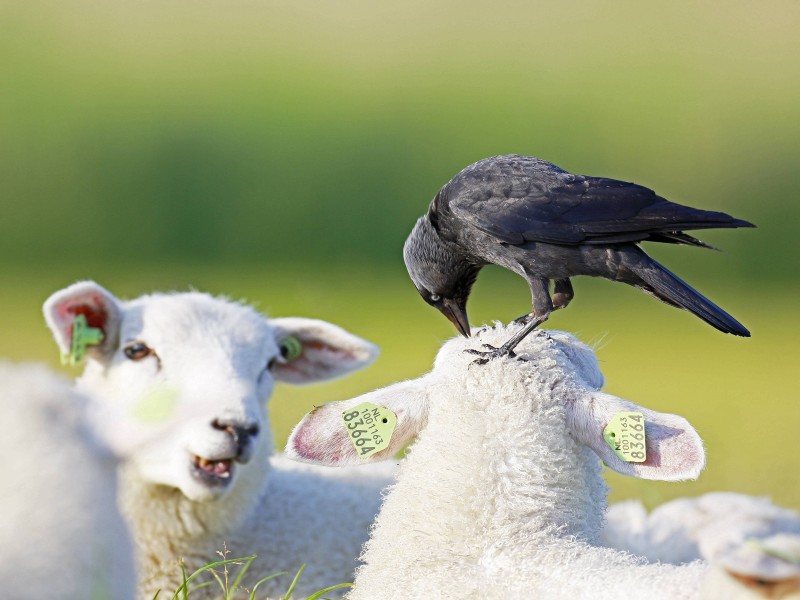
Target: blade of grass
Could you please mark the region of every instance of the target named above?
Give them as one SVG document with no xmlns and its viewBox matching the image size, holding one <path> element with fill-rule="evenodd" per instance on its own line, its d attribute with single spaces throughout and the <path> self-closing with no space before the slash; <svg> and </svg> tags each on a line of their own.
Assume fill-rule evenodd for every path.
<svg viewBox="0 0 800 600">
<path fill-rule="evenodd" d="M 290 600 L 292 592 L 293 592 L 302 574 L 306 567 L 305 563 L 299 569 L 286 594 L 282 600 Z"/>
<path fill-rule="evenodd" d="M 221 590 L 224 592 L 226 591 L 224 582 L 222 580 L 219 574 L 213 569 L 212 569 L 207 570 L 210 572 L 212 577 L 216 580 Z"/>
<path fill-rule="evenodd" d="M 279 572 L 268 576 L 263 578 L 256 582 L 250 595 L 249 600 L 255 600 L 255 594 L 258 588 L 261 584 L 274 578 L 280 576 L 288 574 L 287 570 L 282 572 Z"/>
<path fill-rule="evenodd" d="M 306 600 L 319 600 L 323 594 L 327 593 L 334 590 L 353 586 L 353 583 L 342 583 L 340 584 L 334 585 L 323 589 L 309 596 Z"/>
<path fill-rule="evenodd" d="M 184 589 L 182 594 L 183 600 L 187 600 L 188 596 L 188 584 L 186 570 L 184 561 L 181 557 L 180 564 L 181 570 Z"/>
<path fill-rule="evenodd" d="M 178 589 L 173 596 L 173 600 L 178 600 L 181 593 L 184 599 L 186 599 L 188 595 L 188 584 L 195 579 L 207 571 L 211 571 L 219 582 L 219 577 L 214 573 L 213 569 L 227 564 L 236 563 L 240 564 L 248 559 L 253 560 L 256 555 L 250 555 L 245 557 L 223 560 L 210 563 L 198 569 L 187 578 L 185 576 L 185 569 L 182 564 L 182 570 L 184 570 L 184 582 Z"/>
<path fill-rule="evenodd" d="M 248 558 L 243 564 L 237 576 L 234 580 L 231 590 L 234 591 L 238 588 L 246 573 L 252 564 L 256 557 L 256 555 L 252 555 L 252 557 Z"/>
</svg>

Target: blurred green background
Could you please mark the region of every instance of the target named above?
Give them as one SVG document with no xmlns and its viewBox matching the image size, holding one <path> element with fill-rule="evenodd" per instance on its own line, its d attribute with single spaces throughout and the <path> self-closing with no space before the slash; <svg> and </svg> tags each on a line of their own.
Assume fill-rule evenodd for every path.
<svg viewBox="0 0 800 600">
<path fill-rule="evenodd" d="M 722 335 L 686 313 L 667 307 L 628 287 L 577 279 L 575 302 L 548 323 L 596 344 L 610 391 L 657 410 L 681 413 L 695 425 L 707 443 L 709 467 L 696 483 L 660 484 L 610 477 L 614 499 L 642 497 L 649 503 L 721 488 L 766 495 L 800 509 L 797 440 L 800 406 L 791 377 L 798 362 L 798 164 L 800 149 L 800 3 L 793 1 L 709 3 L 575 2 L 331 1 L 49 2 L 26 0 L 0 3 L 0 356 L 56 363 L 57 353 L 40 315 L 41 302 L 52 292 L 82 277 L 95 279 L 123 298 L 158 289 L 198 289 L 247 299 L 274 316 L 299 314 L 330 320 L 381 345 L 383 354 L 373 368 L 324 387 L 279 388 L 271 406 L 279 441 L 312 404 L 348 397 L 427 370 L 441 341 L 454 334 L 451 324 L 421 301 L 406 276 L 400 253 L 406 234 L 440 186 L 464 166 L 486 156 L 509 152 L 540 156 L 574 172 L 613 177 L 646 185 L 674 201 L 727 212 L 759 224 L 756 230 L 709 232 L 701 238 L 728 251 L 723 254 L 688 248 L 648 248 L 653 254 L 736 316 L 754 333 L 748 340 Z M 486 269 L 469 304 L 473 324 L 514 318 L 529 310 L 526 284 L 500 269 Z"/>
</svg>

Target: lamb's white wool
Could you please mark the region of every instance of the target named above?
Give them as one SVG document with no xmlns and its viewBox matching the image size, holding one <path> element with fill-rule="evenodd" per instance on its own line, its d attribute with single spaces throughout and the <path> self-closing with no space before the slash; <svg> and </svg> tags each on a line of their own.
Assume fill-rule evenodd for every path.
<svg viewBox="0 0 800 600">
<path fill-rule="evenodd" d="M 705 566 L 700 564 L 682 566 L 644 564 L 645 560 L 611 549 L 598 547 L 607 494 L 598 457 L 617 472 L 637 477 L 668 480 L 695 478 L 704 465 L 704 450 L 695 430 L 681 417 L 658 413 L 599 391 L 604 381 L 592 350 L 567 333 L 540 331 L 527 337 L 516 350 L 520 360 L 504 359 L 477 366 L 465 349 L 480 349 L 483 344 L 499 345 L 514 333 L 516 325 L 480 331 L 470 339 L 456 338 L 443 345 L 431 373 L 346 401 L 330 403 L 313 411 L 294 429 L 286 452 L 297 459 L 332 465 L 358 463 L 360 459 L 346 433 L 341 414 L 364 401 L 388 408 L 398 416 L 390 446 L 372 458 L 389 457 L 418 433 L 379 514 L 351 595 L 352 599 L 399 598 L 481 598 L 614 599 L 645 596 L 647 600 L 697 598 Z M 619 411 L 638 411 L 644 414 L 648 457 L 642 464 L 621 461 L 603 439 L 603 428 Z"/>
<path fill-rule="evenodd" d="M 732 544 L 725 543 L 715 549 L 710 557 L 711 568 L 703 589 L 703 600 L 760 600 L 767 599 L 800 600 L 800 534 L 783 532 L 750 538 L 744 542 Z"/>
<path fill-rule="evenodd" d="M 81 282 L 56 293 L 44 304 L 45 317 L 62 351 L 67 351 L 76 315 L 84 314 L 89 326 L 103 330 L 103 343 L 89 348 L 87 364 L 77 387 L 103 400 L 92 419 L 100 425 L 113 423 L 115 447 L 131 454 L 121 470 L 121 504 L 134 536 L 140 570 L 138 597 L 152 597 L 159 588 L 171 594 L 180 584 L 179 559 L 184 558 L 188 573 L 209 562 L 226 546 L 232 557 L 257 554 L 245 584 L 278 571 L 296 571 L 303 563 L 308 565 L 296 593 L 300 595 L 352 579 L 355 562 L 379 506 L 381 488 L 390 481 L 391 464 L 366 473 L 337 474 L 272 457 L 273 442 L 265 406 L 277 379 L 297 384 L 329 379 L 369 365 L 378 353 L 375 346 L 327 322 L 300 318 L 268 319 L 248 306 L 198 293 L 154 294 L 122 302 L 94 282 Z M 284 593 L 291 579 L 284 576 L 259 587 L 259 597 Z M 192 593 L 193 599 L 220 594 L 215 584 Z"/>
<path fill-rule="evenodd" d="M 677 564 L 690 562 L 699 558 L 711 559 L 721 545 L 737 547 L 749 538 L 762 538 L 773 532 L 800 534 L 800 517 L 796 512 L 775 505 L 769 499 L 730 492 L 715 492 L 692 498 L 682 498 L 660 505 L 648 514 L 641 502 L 632 500 L 610 506 L 601 536 L 603 545 L 631 552 L 651 560 Z"/>
<path fill-rule="evenodd" d="M 0 596 L 17 600 L 51 598 L 82 600 L 89 597 L 121 599 L 134 598 L 135 575 L 131 542 L 116 503 L 116 461 L 88 427 L 85 417 L 87 398 L 74 391 L 67 381 L 40 365 L 0 363 L 0 421 L 3 425 L 0 437 L 0 454 L 3 458 L 3 475 L 0 482 Z"/>
</svg>

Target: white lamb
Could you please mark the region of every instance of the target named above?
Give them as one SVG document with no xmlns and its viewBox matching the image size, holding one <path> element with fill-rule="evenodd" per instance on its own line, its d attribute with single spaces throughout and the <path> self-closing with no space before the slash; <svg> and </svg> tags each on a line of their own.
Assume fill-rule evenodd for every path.
<svg viewBox="0 0 800 600">
<path fill-rule="evenodd" d="M 800 517 L 796 512 L 773 504 L 769 499 L 730 492 L 713 492 L 698 497 L 673 500 L 657 507 L 649 514 L 640 501 L 632 500 L 618 503 L 609 507 L 601 537 L 601 544 L 646 557 L 650 560 L 678 564 L 690 562 L 699 558 L 712 559 L 721 544 L 737 548 L 750 538 L 764 538 L 775 533 L 800 534 Z"/>
<path fill-rule="evenodd" d="M 0 455 L 3 459 L 3 472 L 0 483 L 0 597 L 17 600 L 55 598 L 69 600 L 92 598 L 132 599 L 135 580 L 132 544 L 116 504 L 116 461 L 88 422 L 86 410 L 88 399 L 75 391 L 66 380 L 40 365 L 0 363 L 0 420 L 3 424 L 0 440 Z"/>
<path fill-rule="evenodd" d="M 69 351 L 76 316 L 83 315 L 89 328 L 102 331 L 102 342 L 88 347 L 86 366 L 77 388 L 104 400 L 94 420 L 130 425 L 115 438 L 115 447 L 132 455 L 120 473 L 120 502 L 135 539 L 139 576 L 137 597 L 152 597 L 158 589 L 171 594 L 182 581 L 178 560 L 184 559 L 188 573 L 215 559 L 225 544 L 231 557 L 257 554 L 244 585 L 251 587 L 256 579 L 280 571 L 294 571 L 307 564 L 296 594 L 307 594 L 330 585 L 350 581 L 358 555 L 380 503 L 380 490 L 390 481 L 391 467 L 338 474 L 272 456 L 273 442 L 265 406 L 277 379 L 296 384 L 329 379 L 367 366 L 377 355 L 375 346 L 327 322 L 300 318 L 268 319 L 249 307 L 200 293 L 154 294 L 123 302 L 94 282 L 80 282 L 54 294 L 44 304 L 45 317 L 62 351 Z M 278 597 L 291 581 L 284 576 L 259 587 L 259 596 Z M 165 433 L 144 442 L 136 433 L 144 424 L 159 428 Z M 192 593 L 192 599 L 219 595 L 219 587 L 209 586 Z"/>
<path fill-rule="evenodd" d="M 676 481 L 696 477 L 706 461 L 700 437 L 684 418 L 653 411 L 599 391 L 604 381 L 592 350 L 566 333 L 541 331 L 527 338 L 517 349 L 519 360 L 495 360 L 481 366 L 473 364 L 474 356 L 464 352 L 486 343 L 498 345 L 512 335 L 518 325 L 483 330 L 470 339 L 456 338 L 442 346 L 431 373 L 353 399 L 326 404 L 309 413 L 293 431 L 286 453 L 301 460 L 330 465 L 357 464 L 362 461 L 349 437 L 342 415 L 351 415 L 354 407 L 366 401 L 396 413 L 397 423 L 387 448 L 370 456 L 367 460 L 387 458 L 418 434 L 381 509 L 357 574 L 351 599 L 403 598 L 473 598 L 614 599 L 646 596 L 648 600 L 698 598 L 707 567 L 699 562 L 682 566 L 645 564 L 645 560 L 599 545 L 607 493 L 598 457 L 617 472 L 636 477 Z M 622 461 L 605 441 L 602 432 L 613 416 L 622 411 L 639 411 L 645 418 L 647 461 L 640 463 Z"/>
</svg>

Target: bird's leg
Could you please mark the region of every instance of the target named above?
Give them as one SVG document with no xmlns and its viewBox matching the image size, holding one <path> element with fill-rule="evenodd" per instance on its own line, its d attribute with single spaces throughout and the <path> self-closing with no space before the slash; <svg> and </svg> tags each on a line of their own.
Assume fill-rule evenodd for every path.
<svg viewBox="0 0 800 600">
<path fill-rule="evenodd" d="M 574 297 L 574 291 L 571 282 L 569 278 L 555 280 L 552 298 L 552 310 L 558 310 L 566 307 Z M 514 323 L 521 324 L 526 324 L 536 317 L 534 311 L 514 319 Z"/>
<path fill-rule="evenodd" d="M 553 310 L 561 309 L 566 307 L 574 297 L 574 291 L 571 282 L 569 278 L 555 280 L 553 294 L 552 298 Z"/>
<path fill-rule="evenodd" d="M 549 292 L 549 281 L 545 279 L 536 278 L 528 280 L 532 295 L 533 312 L 529 315 L 530 319 L 521 330 L 514 334 L 508 341 L 498 348 L 487 344 L 482 345 L 489 350 L 484 351 L 469 349 L 464 352 L 480 356 L 474 362 L 478 364 L 483 364 L 495 358 L 507 356 L 512 358 L 516 356 L 513 350 L 527 335 L 542 323 L 547 320 L 553 309 L 553 305 Z"/>
</svg>

